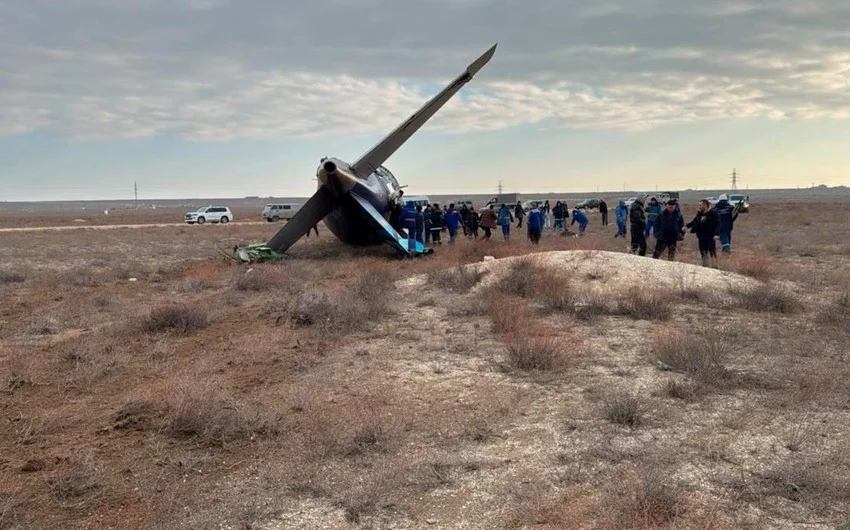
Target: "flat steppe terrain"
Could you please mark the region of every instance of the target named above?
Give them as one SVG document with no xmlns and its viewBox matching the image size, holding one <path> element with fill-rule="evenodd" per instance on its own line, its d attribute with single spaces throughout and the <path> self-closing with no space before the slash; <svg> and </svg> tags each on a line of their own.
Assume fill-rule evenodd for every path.
<svg viewBox="0 0 850 530">
<path fill-rule="evenodd" d="M 720 259 L 720 270 L 701 268 L 693 235 L 681 245 L 676 263 L 631 256 L 613 224 L 603 228 L 595 213 L 585 238 L 566 238 L 547 231 L 538 247 L 515 228 L 510 242 L 461 240 L 419 260 L 396 260 L 389 248 L 360 249 L 343 246 L 320 224 L 320 236 L 301 240 L 283 262 L 246 266 L 218 256 L 216 248 L 267 240 L 280 225 L 235 223 L 219 225 L 0 233 L 0 529 L 23 528 L 487 528 L 850 528 L 850 213 L 843 200 L 802 202 L 777 200 L 758 203 L 735 224 L 732 257 Z M 72 224 L 78 213 L 2 215 L 2 227 Z M 107 216 L 115 224 L 179 222 L 172 213 L 158 210 Z M 685 202 L 688 221 L 695 206 Z"/>
</svg>

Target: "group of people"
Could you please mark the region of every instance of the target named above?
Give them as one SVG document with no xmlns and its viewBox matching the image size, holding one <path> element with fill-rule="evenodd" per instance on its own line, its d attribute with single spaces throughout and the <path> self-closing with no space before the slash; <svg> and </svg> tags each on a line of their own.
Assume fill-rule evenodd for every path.
<svg viewBox="0 0 850 530">
<path fill-rule="evenodd" d="M 442 233 L 448 232 L 449 243 L 454 243 L 460 233 L 468 237 L 478 239 L 480 229 L 485 240 L 490 240 L 493 230 L 500 228 L 504 240 L 510 239 L 513 222 L 520 229 L 525 221 L 528 239 L 533 243 L 539 243 L 544 229 L 552 228 L 568 235 L 583 236 L 589 223 L 588 215 L 582 209 L 573 209 L 571 216 L 566 202 L 557 201 L 553 208 L 547 200 L 544 204 L 532 203 L 527 213 L 520 202 L 511 207 L 504 203 L 497 209 L 491 204 L 480 212 L 465 204 L 458 210 L 453 203 L 441 208 L 439 204 L 415 205 L 408 201 L 396 220 L 398 229 L 404 229 L 408 235 L 408 243 L 412 249 L 416 241 L 424 245 L 442 245 Z M 686 223 L 677 199 L 669 199 L 663 205 L 654 197 L 647 198 L 647 193 L 639 193 L 629 208 L 622 199 L 614 211 L 618 230 L 614 237 L 626 237 L 628 225 L 631 233 L 631 252 L 645 257 L 648 250 L 647 238 L 651 235 L 657 240 L 651 257 L 658 259 L 666 250 L 668 260 L 675 260 L 678 243 L 684 240 L 687 229 L 697 237 L 703 265 L 717 267 L 717 256 L 715 237 L 719 238 L 722 252 L 727 254 L 731 253 L 731 233 L 739 210 L 730 203 L 726 195 L 721 195 L 716 205 L 712 206 L 708 200 L 701 200 L 694 218 Z M 608 226 L 608 207 L 602 199 L 598 206 L 603 226 Z M 571 219 L 570 226 L 578 224 L 578 233 L 573 233 L 567 227 L 567 219 Z"/>
<path fill-rule="evenodd" d="M 492 237 L 493 230 L 500 228 L 504 240 L 510 239 L 513 222 L 519 229 L 526 222 L 527 237 L 534 243 L 538 243 L 544 230 L 550 228 L 573 235 L 583 236 L 589 221 L 587 214 L 579 209 L 574 209 L 571 216 L 566 202 L 557 201 L 553 208 L 547 200 L 543 205 L 534 202 L 527 213 L 519 201 L 513 208 L 504 203 L 497 209 L 491 204 L 478 213 L 473 206 L 462 205 L 458 210 L 454 203 L 441 207 L 438 203 L 421 206 L 407 200 L 404 207 L 394 218 L 394 229 L 407 231 L 410 248 L 416 240 L 424 245 L 442 245 L 442 233 L 448 232 L 449 243 L 454 243 L 460 233 L 471 238 L 478 239 L 480 229 L 486 241 Z M 600 210 L 603 214 L 603 225 L 607 225 L 607 206 L 603 201 Z M 566 221 L 572 217 L 570 226 L 578 224 L 578 233 L 574 234 L 567 228 Z"/>
<path fill-rule="evenodd" d="M 683 240 L 687 229 L 697 237 L 699 250 L 703 265 L 717 268 L 717 257 L 715 237 L 719 238 L 723 254 L 731 254 L 731 234 L 738 215 L 738 208 L 732 205 L 725 194 L 720 196 L 716 205 L 712 206 L 707 199 L 701 200 L 694 218 L 686 224 L 677 199 L 669 199 L 662 207 L 654 196 L 646 203 L 647 193 L 639 193 L 626 214 L 625 202 L 621 200 L 616 210 L 618 231 L 615 237 L 625 237 L 625 224 L 627 216 L 631 234 L 631 252 L 645 257 L 647 251 L 647 237 L 652 233 L 656 240 L 656 245 L 651 257 L 658 259 L 666 249 L 668 260 L 674 261 L 678 243 Z"/>
</svg>

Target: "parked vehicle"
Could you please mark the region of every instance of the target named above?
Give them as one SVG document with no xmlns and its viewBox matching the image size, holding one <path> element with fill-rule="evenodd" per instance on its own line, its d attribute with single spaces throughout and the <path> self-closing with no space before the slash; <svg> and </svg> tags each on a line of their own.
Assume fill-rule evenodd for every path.
<svg viewBox="0 0 850 530">
<path fill-rule="evenodd" d="M 464 205 L 468 208 L 472 208 L 473 206 L 473 201 L 470 199 L 466 199 L 460 198 L 462 199 L 457 199 L 453 201 L 457 209 L 461 209 Z"/>
<path fill-rule="evenodd" d="M 729 202 L 734 205 L 739 205 L 738 210 L 741 213 L 745 213 L 749 212 L 749 202 L 748 204 L 749 197 L 745 195 L 741 194 L 729 194 Z"/>
<path fill-rule="evenodd" d="M 282 219 L 288 220 L 292 218 L 301 207 L 301 205 L 296 203 L 278 203 L 274 204 L 267 204 L 262 211 L 261 215 L 269 222 L 276 222 Z"/>
<path fill-rule="evenodd" d="M 229 207 L 223 206 L 208 206 L 202 207 L 195 211 L 186 213 L 183 219 L 189 224 L 205 224 L 206 222 L 226 224 L 234 219 L 233 215 Z"/>
<path fill-rule="evenodd" d="M 586 210 L 595 209 L 599 207 L 601 200 L 596 198 L 590 198 L 592 199 L 587 199 L 580 202 L 575 205 L 574 209 Z"/>
<path fill-rule="evenodd" d="M 503 203 L 507 205 L 515 205 L 520 199 L 520 195 L 516 193 L 508 193 L 495 196 L 486 203 L 483 208 L 488 208 L 491 204 L 497 208 Z"/>
<path fill-rule="evenodd" d="M 414 206 L 420 206 L 424 209 L 429 203 L 430 205 L 430 200 L 428 196 L 422 195 L 413 195 L 409 196 L 402 196 L 402 202 L 404 206 L 409 200 L 413 202 Z"/>
<path fill-rule="evenodd" d="M 539 207 L 543 207 L 545 203 L 545 199 L 529 199 L 522 202 L 522 207 L 525 212 L 527 212 L 530 210 L 533 203 L 537 203 Z"/>
</svg>

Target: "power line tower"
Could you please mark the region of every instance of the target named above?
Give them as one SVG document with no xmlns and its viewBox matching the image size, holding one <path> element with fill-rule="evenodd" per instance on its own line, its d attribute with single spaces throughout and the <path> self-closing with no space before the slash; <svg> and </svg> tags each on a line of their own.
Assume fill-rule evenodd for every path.
<svg viewBox="0 0 850 530">
<path fill-rule="evenodd" d="M 500 179 L 498 186 L 498 194 L 500 197 L 503 193 L 503 187 L 502 182 Z"/>
<path fill-rule="evenodd" d="M 732 179 L 731 181 L 732 183 L 731 191 L 737 191 L 737 174 L 736 169 L 733 168 Z"/>
<path fill-rule="evenodd" d="M 134 181 L 134 208 L 137 209 L 138 207 L 138 191 L 137 182 Z"/>
</svg>

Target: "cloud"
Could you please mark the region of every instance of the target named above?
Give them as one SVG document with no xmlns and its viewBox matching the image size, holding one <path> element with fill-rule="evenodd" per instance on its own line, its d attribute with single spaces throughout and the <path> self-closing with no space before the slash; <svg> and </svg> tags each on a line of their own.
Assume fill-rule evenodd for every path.
<svg viewBox="0 0 850 530">
<path fill-rule="evenodd" d="M 525 124 L 578 128 L 644 129 L 665 124 L 751 117 L 774 119 L 847 119 L 850 115 L 850 4 L 843 1 L 764 0 L 711 2 L 659 0 L 530 0 L 525 4 L 508 0 L 302 0 L 284 3 L 271 0 L 125 0 L 119 3 L 103 0 L 6 0 L 0 10 L 0 135 L 45 131 L 73 139 L 124 138 L 169 134 L 196 141 L 384 133 L 406 117 L 494 41 L 501 42 L 494 60 L 427 127 L 431 130 L 459 132 L 500 129 Z"/>
</svg>

